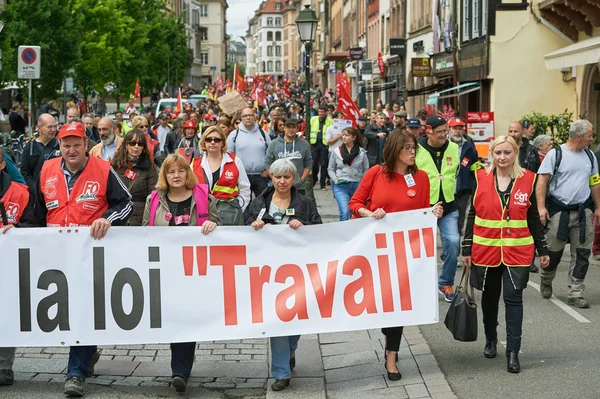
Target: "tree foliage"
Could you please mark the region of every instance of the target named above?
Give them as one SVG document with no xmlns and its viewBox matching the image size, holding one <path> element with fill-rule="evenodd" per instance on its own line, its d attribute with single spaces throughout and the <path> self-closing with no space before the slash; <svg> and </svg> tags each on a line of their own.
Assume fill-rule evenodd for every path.
<svg viewBox="0 0 600 399">
<path fill-rule="evenodd" d="M 107 83 L 111 83 L 117 93 L 133 93 L 137 78 L 140 82 L 142 96 L 150 94 L 152 88 L 161 88 L 166 83 L 169 70 L 173 76 L 176 70 L 181 77 L 191 62 L 189 55 L 184 24 L 173 15 L 165 10 L 167 0 L 12 0 L 6 7 L 1 19 L 6 23 L 0 38 L 0 47 L 4 52 L 1 82 L 4 86 L 16 80 L 17 46 L 24 44 L 41 46 L 42 57 L 40 86 L 41 94 L 38 98 L 53 98 L 60 89 L 67 72 L 73 68 L 76 87 L 87 93 L 92 89 L 101 92 Z"/>
</svg>

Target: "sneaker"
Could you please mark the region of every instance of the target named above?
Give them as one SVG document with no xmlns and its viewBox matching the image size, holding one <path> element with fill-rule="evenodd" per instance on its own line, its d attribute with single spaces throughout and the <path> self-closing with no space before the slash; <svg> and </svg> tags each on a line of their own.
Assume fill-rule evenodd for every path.
<svg viewBox="0 0 600 399">
<path fill-rule="evenodd" d="M 12 369 L 4 369 L 0 370 L 0 386 L 6 386 L 13 385 L 14 381 L 14 374 Z"/>
<path fill-rule="evenodd" d="M 568 298 L 568 304 L 578 308 L 589 308 L 589 304 L 584 298 L 580 297 L 575 297 L 577 298 Z"/>
<path fill-rule="evenodd" d="M 83 384 L 84 380 L 80 377 L 76 376 L 72 376 L 67 378 L 64 388 L 64 394 L 68 396 L 75 397 L 79 397 L 83 396 Z"/>
<path fill-rule="evenodd" d="M 97 363 L 100 357 L 100 353 L 101 352 L 97 351 L 93 354 L 91 361 L 90 366 L 87 377 L 89 377 L 93 376 L 96 363 Z"/>
<path fill-rule="evenodd" d="M 552 285 L 550 284 L 545 284 L 542 280 L 540 283 L 540 290 L 542 297 L 547 299 L 551 298 L 553 292 L 552 291 Z"/>
<path fill-rule="evenodd" d="M 448 285 L 444 286 L 440 286 L 439 289 L 439 293 L 443 296 L 445 301 L 448 302 L 452 302 L 455 296 L 452 286 Z"/>
<path fill-rule="evenodd" d="M 324 186 L 320 188 L 322 191 L 326 191 L 326 189 L 327 191 L 326 186 Z"/>
<path fill-rule="evenodd" d="M 290 382 L 290 381 L 289 377 L 288 379 L 278 379 L 271 385 L 271 389 L 274 391 L 281 391 L 285 389 L 289 386 Z"/>
<path fill-rule="evenodd" d="M 175 388 L 177 392 L 184 392 L 186 391 L 187 383 L 183 378 L 179 376 L 174 376 L 172 382 L 172 386 L 175 387 Z"/>
</svg>

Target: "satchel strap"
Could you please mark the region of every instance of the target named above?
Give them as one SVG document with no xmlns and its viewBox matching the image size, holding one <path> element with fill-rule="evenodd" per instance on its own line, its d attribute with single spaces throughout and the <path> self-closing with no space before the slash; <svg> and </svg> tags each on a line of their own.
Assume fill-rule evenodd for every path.
<svg viewBox="0 0 600 399">
<path fill-rule="evenodd" d="M 458 287 L 463 287 L 467 292 L 467 290 L 465 286 L 463 286 L 463 280 L 467 279 L 466 280 L 466 283 L 470 289 L 469 295 L 470 293 L 471 298 L 474 298 L 474 289 L 472 285 L 471 287 L 470 280 L 471 270 L 473 266 L 471 263 L 471 267 L 468 267 L 464 266 L 462 276 L 458 285 Z"/>
</svg>

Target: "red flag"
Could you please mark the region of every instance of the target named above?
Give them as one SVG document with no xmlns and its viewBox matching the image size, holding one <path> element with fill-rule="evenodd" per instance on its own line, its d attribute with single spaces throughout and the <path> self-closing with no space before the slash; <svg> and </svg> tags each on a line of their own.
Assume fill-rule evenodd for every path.
<svg viewBox="0 0 600 399">
<path fill-rule="evenodd" d="M 338 97 L 340 96 L 339 87 L 342 87 L 347 93 L 351 93 L 351 88 L 348 82 L 348 81 L 343 75 L 341 71 L 337 71 L 337 76 L 336 93 Z"/>
<path fill-rule="evenodd" d="M 377 61 L 380 72 L 380 74 L 382 78 L 385 77 L 385 71 L 384 62 L 382 56 L 382 55 L 379 51 Z"/>
<path fill-rule="evenodd" d="M 226 79 L 226 90 L 227 92 L 231 92 L 232 88 L 232 83 L 229 78 L 228 76 Z"/>
<path fill-rule="evenodd" d="M 140 92 L 139 79 L 140 78 L 136 79 L 135 91 L 135 95 L 136 99 L 139 99 L 140 97 Z"/>
<path fill-rule="evenodd" d="M 266 93 L 264 87 L 264 83 L 261 79 L 256 86 L 255 91 L 255 101 L 256 101 L 258 105 L 266 105 L 267 101 L 267 98 Z"/>
<path fill-rule="evenodd" d="M 341 72 L 338 71 L 338 79 L 336 87 L 336 91 L 338 96 L 338 110 L 344 114 L 345 119 L 349 119 L 353 121 L 353 126 L 356 126 L 357 121 L 360 116 L 360 112 L 358 107 L 352 99 L 346 86 L 348 84 L 347 80 L 342 77 Z"/>
<path fill-rule="evenodd" d="M 216 85 L 217 90 L 219 90 L 219 91 L 223 89 L 223 81 L 221 76 L 220 74 L 217 78 Z"/>
<path fill-rule="evenodd" d="M 292 96 L 289 88 L 289 79 L 286 78 L 284 85 L 284 94 L 288 97 Z"/>
<path fill-rule="evenodd" d="M 182 102 L 181 93 L 181 89 L 178 90 L 177 102 L 175 107 L 174 108 L 174 112 L 178 113 L 177 114 L 181 113 L 182 109 Z"/>
<path fill-rule="evenodd" d="M 237 67 L 237 63 L 234 68 L 234 77 L 235 87 L 238 92 L 243 92 L 245 91 L 247 87 L 244 78 L 241 73 Z"/>
</svg>

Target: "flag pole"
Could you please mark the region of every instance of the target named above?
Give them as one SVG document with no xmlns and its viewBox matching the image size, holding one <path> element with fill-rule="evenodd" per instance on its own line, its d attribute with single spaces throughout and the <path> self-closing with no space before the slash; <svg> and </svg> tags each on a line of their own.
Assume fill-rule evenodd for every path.
<svg viewBox="0 0 600 399">
<path fill-rule="evenodd" d="M 237 63 L 234 63 L 234 67 L 233 82 L 234 80 L 232 87 L 233 90 L 236 90 L 237 86 L 237 78 L 236 80 L 237 74 Z"/>
</svg>

